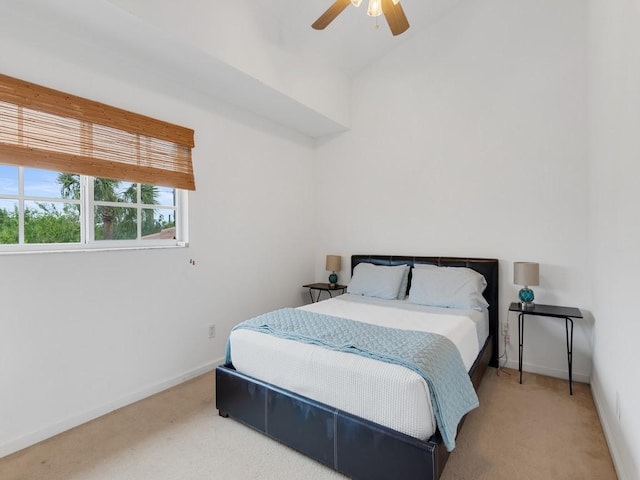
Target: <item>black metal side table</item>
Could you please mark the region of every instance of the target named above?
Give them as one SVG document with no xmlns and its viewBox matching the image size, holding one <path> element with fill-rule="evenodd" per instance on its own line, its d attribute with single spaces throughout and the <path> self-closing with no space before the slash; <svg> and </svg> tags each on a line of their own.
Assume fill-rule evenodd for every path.
<svg viewBox="0 0 640 480">
<path fill-rule="evenodd" d="M 572 361 L 573 339 L 573 319 L 579 319 L 583 318 L 581 311 L 578 308 L 570 307 L 536 304 L 532 307 L 523 309 L 519 303 L 515 302 L 510 304 L 509 311 L 518 312 L 519 360 L 519 364 L 520 384 L 522 384 L 522 369 L 523 353 L 524 331 L 524 316 L 527 315 L 552 317 L 565 319 L 566 342 L 568 363 L 569 385 L 570 395 L 573 395 L 572 386 Z"/>
<path fill-rule="evenodd" d="M 330 298 L 334 298 L 332 292 L 340 291 L 340 295 L 344 293 L 347 287 L 346 285 L 335 284 L 335 286 L 331 286 L 329 283 L 314 283 L 310 284 L 303 285 L 303 288 L 308 288 L 312 303 L 315 303 L 319 301 L 320 296 L 323 291 L 328 292 Z M 313 291 L 317 291 L 317 295 L 314 300 Z"/>
</svg>

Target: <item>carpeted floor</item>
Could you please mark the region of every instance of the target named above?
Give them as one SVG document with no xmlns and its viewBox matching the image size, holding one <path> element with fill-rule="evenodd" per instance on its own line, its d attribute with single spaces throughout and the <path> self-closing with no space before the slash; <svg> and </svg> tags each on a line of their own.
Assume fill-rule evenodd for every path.
<svg viewBox="0 0 640 480">
<path fill-rule="evenodd" d="M 210 373 L 93 421 L 0 460 L 0 480 L 96 480 L 113 479 L 142 480 L 257 479 L 266 480 L 301 479 L 318 480 L 340 479 L 344 477 L 234 421 L 219 417 L 213 403 L 214 375 Z M 525 373 L 522 386 L 518 382 L 517 372 L 504 371 L 498 376 L 495 369 L 489 369 L 479 391 L 481 407 L 468 415 L 441 480 L 484 479 L 498 480 L 559 479 L 615 479 L 616 475 L 607 448 L 588 385 L 574 383 L 574 396 L 569 396 L 566 381 Z"/>
</svg>

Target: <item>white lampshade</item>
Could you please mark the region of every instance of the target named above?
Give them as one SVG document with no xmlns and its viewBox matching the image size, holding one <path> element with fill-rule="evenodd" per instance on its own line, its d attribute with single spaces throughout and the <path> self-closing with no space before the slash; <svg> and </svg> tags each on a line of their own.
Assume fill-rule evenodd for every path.
<svg viewBox="0 0 640 480">
<path fill-rule="evenodd" d="M 367 14 L 370 16 L 378 16 L 382 14 L 382 11 L 381 0 L 369 0 L 368 10 Z"/>
<path fill-rule="evenodd" d="M 341 269 L 341 256 L 335 255 L 327 255 L 326 258 L 326 270 L 328 271 L 335 272 L 339 272 Z"/>
<path fill-rule="evenodd" d="M 514 284 L 526 286 L 535 286 L 539 285 L 539 264 L 532 262 L 514 262 Z"/>
<path fill-rule="evenodd" d="M 362 2 L 362 0 L 351 0 L 351 2 L 355 7 L 359 7 Z"/>
</svg>

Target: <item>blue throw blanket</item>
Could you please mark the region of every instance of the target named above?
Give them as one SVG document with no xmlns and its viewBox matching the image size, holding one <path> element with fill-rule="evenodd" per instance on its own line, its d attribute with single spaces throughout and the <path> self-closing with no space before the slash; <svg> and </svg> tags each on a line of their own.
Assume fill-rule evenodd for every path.
<svg viewBox="0 0 640 480">
<path fill-rule="evenodd" d="M 315 345 L 338 351 L 351 353 L 406 367 L 422 376 L 428 384 L 435 418 L 447 450 L 454 450 L 458 423 L 464 415 L 479 405 L 477 396 L 456 346 L 444 336 L 432 333 L 394 329 L 291 308 L 285 308 L 253 318 L 237 325 L 233 330 L 243 328 Z M 232 363 L 230 345 L 227 341 L 226 364 Z"/>
</svg>

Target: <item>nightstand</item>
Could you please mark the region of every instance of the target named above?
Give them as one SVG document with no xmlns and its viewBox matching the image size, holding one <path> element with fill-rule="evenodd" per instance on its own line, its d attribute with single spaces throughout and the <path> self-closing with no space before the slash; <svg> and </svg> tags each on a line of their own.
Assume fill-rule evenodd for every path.
<svg viewBox="0 0 640 480">
<path fill-rule="evenodd" d="M 312 303 L 315 303 L 319 301 L 320 296 L 323 291 L 328 293 L 330 298 L 333 298 L 333 292 L 340 291 L 340 295 L 344 293 L 347 287 L 346 285 L 342 285 L 338 284 L 332 287 L 327 283 L 314 283 L 310 284 L 303 285 L 303 288 L 308 288 Z M 315 300 L 313 295 L 313 291 L 317 291 L 317 294 Z"/>
<path fill-rule="evenodd" d="M 565 326 L 569 381 L 569 385 L 570 395 L 572 395 L 572 360 L 573 338 L 573 319 L 579 319 L 583 318 L 581 311 L 578 308 L 570 307 L 536 304 L 530 308 L 522 309 L 520 303 L 515 302 L 510 304 L 509 311 L 518 312 L 519 360 L 520 385 L 522 382 L 522 364 L 524 336 L 524 319 L 525 315 L 561 318 L 565 318 Z"/>
</svg>

